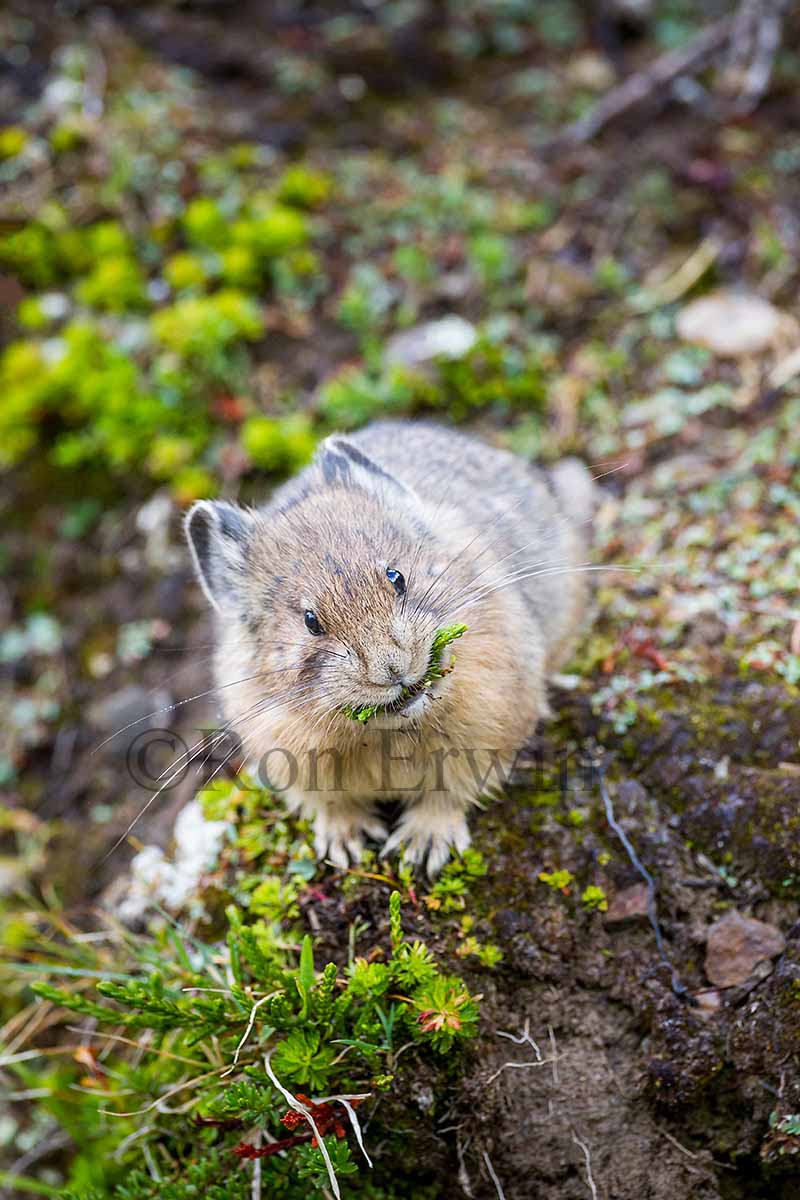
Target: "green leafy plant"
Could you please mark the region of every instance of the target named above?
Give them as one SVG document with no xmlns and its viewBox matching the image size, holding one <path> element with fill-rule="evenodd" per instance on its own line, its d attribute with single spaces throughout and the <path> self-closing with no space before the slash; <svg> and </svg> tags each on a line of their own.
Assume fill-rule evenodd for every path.
<svg viewBox="0 0 800 1200">
<path fill-rule="evenodd" d="M 349 280 L 339 300 L 338 317 L 343 324 L 357 334 L 364 359 L 369 366 L 377 368 L 380 356 L 380 341 L 379 334 L 385 319 L 396 298 L 395 290 L 372 263 L 358 263 L 353 269 Z"/>
<path fill-rule="evenodd" d="M 372 418 L 413 411 L 417 404 L 418 378 L 404 368 L 393 366 L 378 372 L 347 365 L 325 383 L 319 392 L 318 407 L 321 417 L 332 427 L 338 429 L 352 429 L 364 424 Z"/>
<path fill-rule="evenodd" d="M 29 140 L 29 136 L 26 130 L 19 126 L 7 126 L 0 131 L 0 160 L 15 157 L 24 150 Z"/>
<path fill-rule="evenodd" d="M 147 308 L 147 297 L 144 277 L 136 259 L 121 254 L 99 259 L 89 274 L 82 279 L 75 289 L 76 298 L 85 305 L 114 313 L 121 313 L 131 309 Z"/>
<path fill-rule="evenodd" d="M 280 418 L 263 415 L 253 415 L 244 422 L 241 431 L 241 440 L 243 448 L 255 465 L 277 473 L 294 471 L 305 465 L 313 455 L 317 440 L 310 419 L 303 413 L 293 413 Z"/>
<path fill-rule="evenodd" d="M 440 910 L 445 913 L 457 911 L 464 908 L 466 898 L 473 884 L 487 873 L 487 866 L 482 853 L 473 847 L 469 847 L 459 856 L 450 860 L 445 866 L 426 898 L 426 906 L 433 911 Z"/>
<path fill-rule="evenodd" d="M 197 362 L 210 364 L 219 353 L 238 340 L 258 338 L 262 331 L 262 323 L 256 303 L 246 295 L 234 289 L 224 289 L 209 297 L 187 298 L 159 311 L 152 319 L 152 329 L 156 342 L 182 359 L 193 359 Z"/>
<path fill-rule="evenodd" d="M 581 901 L 583 905 L 587 910 L 604 912 L 608 910 L 608 900 L 605 892 L 602 887 L 595 885 L 588 885 L 583 891 L 581 895 Z"/>
<path fill-rule="evenodd" d="M 90 1048 L 80 1056 L 81 1067 L 48 1067 L 38 1074 L 23 1060 L 12 1067 L 26 1087 L 38 1086 L 54 1118 L 70 1130 L 83 1130 L 66 1194 L 82 1199 L 140 1200 L 158 1194 L 188 1200 L 201 1179 L 206 1194 L 238 1195 L 240 1161 L 263 1157 L 262 1186 L 291 1200 L 320 1193 L 332 1180 L 359 1169 L 347 1136 L 354 1105 L 368 1101 L 371 1091 L 387 1086 L 397 1068 L 395 1052 L 410 1041 L 443 1055 L 476 1032 L 477 1002 L 459 977 L 442 973 L 426 946 L 404 935 L 401 895 L 391 894 L 388 953 L 376 946 L 369 959 L 356 957 L 343 975 L 333 962 L 317 971 L 311 936 L 304 936 L 298 956 L 277 930 L 271 935 L 237 907 L 229 907 L 226 942 L 208 945 L 170 925 L 139 938 L 126 937 L 113 958 L 105 951 L 94 969 L 85 942 L 71 955 L 73 980 L 67 988 L 48 981 L 32 985 L 42 1002 L 86 1019 L 87 1047 L 97 1040 L 110 1050 L 100 1060 Z M 76 1069 L 90 1072 L 90 1082 L 67 1104 L 62 1098 Z M 160 1163 L 157 1194 L 150 1171 L 138 1167 L 156 1153 Z M 55 960 L 49 969 L 56 978 L 65 969 Z M 124 1047 L 139 1044 L 140 1052 L 131 1054 Z M 358 1157 L 364 1158 L 360 1131 Z M 286 1150 L 280 1158 L 269 1147 Z"/>
<path fill-rule="evenodd" d="M 298 163 L 286 168 L 277 185 L 277 196 L 280 201 L 295 207 L 313 209 L 321 206 L 328 200 L 333 189 L 333 181 L 330 175 Z"/>
<path fill-rule="evenodd" d="M 186 251 L 180 251 L 169 257 L 164 264 L 164 275 L 171 287 L 177 291 L 202 287 L 207 281 L 209 277 L 209 271 L 208 266 L 203 256 Z"/>
<path fill-rule="evenodd" d="M 541 871 L 538 876 L 539 881 L 544 883 L 554 891 L 560 891 L 566 895 L 569 894 L 571 885 L 574 881 L 575 877 L 568 869 L 557 869 L 551 872 Z"/>
</svg>

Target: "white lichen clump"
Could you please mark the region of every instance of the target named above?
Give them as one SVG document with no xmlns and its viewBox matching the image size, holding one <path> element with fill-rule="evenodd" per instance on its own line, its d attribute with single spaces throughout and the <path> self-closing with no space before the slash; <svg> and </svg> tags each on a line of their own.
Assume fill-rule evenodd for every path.
<svg viewBox="0 0 800 1200">
<path fill-rule="evenodd" d="M 157 903 L 173 911 L 182 909 L 197 892 L 203 875 L 215 866 L 223 844 L 230 830 L 229 823 L 222 821 L 210 821 L 205 818 L 199 801 L 194 799 L 184 807 L 176 820 L 174 832 L 175 850 L 170 859 L 159 846 L 146 845 L 131 862 L 129 886 L 116 906 L 119 917 L 126 922 L 133 922 L 141 918 L 148 908 Z"/>
</svg>

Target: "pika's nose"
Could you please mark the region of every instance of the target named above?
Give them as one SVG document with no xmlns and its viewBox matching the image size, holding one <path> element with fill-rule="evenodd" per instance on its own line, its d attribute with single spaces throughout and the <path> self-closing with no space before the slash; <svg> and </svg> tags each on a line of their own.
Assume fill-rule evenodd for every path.
<svg viewBox="0 0 800 1200">
<path fill-rule="evenodd" d="M 375 665 L 376 669 L 373 682 L 378 683 L 384 686 L 400 683 L 406 683 L 411 667 L 411 655 L 399 649 L 387 655 Z"/>
</svg>

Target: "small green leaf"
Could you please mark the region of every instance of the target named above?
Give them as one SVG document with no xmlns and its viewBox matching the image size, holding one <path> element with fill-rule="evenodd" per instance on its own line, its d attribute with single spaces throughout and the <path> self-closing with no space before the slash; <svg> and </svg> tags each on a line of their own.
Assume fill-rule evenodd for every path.
<svg viewBox="0 0 800 1200">
<path fill-rule="evenodd" d="M 393 953 L 396 955 L 404 940 L 404 937 L 401 920 L 401 894 L 397 891 L 393 891 L 390 897 L 390 930 Z"/>
<path fill-rule="evenodd" d="M 304 999 L 309 995 L 314 985 L 315 979 L 313 952 L 313 943 L 310 935 L 306 934 L 303 940 L 301 951 L 298 981 Z"/>
</svg>

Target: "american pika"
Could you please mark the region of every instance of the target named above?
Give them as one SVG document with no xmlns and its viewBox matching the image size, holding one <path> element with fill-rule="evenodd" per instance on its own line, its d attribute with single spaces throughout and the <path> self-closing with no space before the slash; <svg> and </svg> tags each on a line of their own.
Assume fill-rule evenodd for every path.
<svg viewBox="0 0 800 1200">
<path fill-rule="evenodd" d="M 517 754 L 547 711 L 546 679 L 565 659 L 583 612 L 586 594 L 585 561 L 595 486 L 585 466 L 573 459 L 546 470 L 456 431 L 428 423 L 377 421 L 351 436 L 333 435 L 322 442 L 313 461 L 260 508 L 243 509 L 225 502 L 200 501 L 187 513 L 186 532 L 200 583 L 216 613 L 216 679 L 225 719 L 288 805 L 314 821 L 316 852 L 342 866 L 359 857 L 366 834 L 436 874 L 451 854 L 470 845 L 466 814 L 479 797 L 500 789 Z M 467 624 L 466 633 L 443 652 L 444 675 L 423 688 L 436 632 L 455 623 Z M 378 812 L 379 801 L 398 798 L 405 802 L 396 828 L 388 834 Z M 380 711 L 365 723 L 350 718 L 345 709 L 376 705 Z"/>
</svg>

